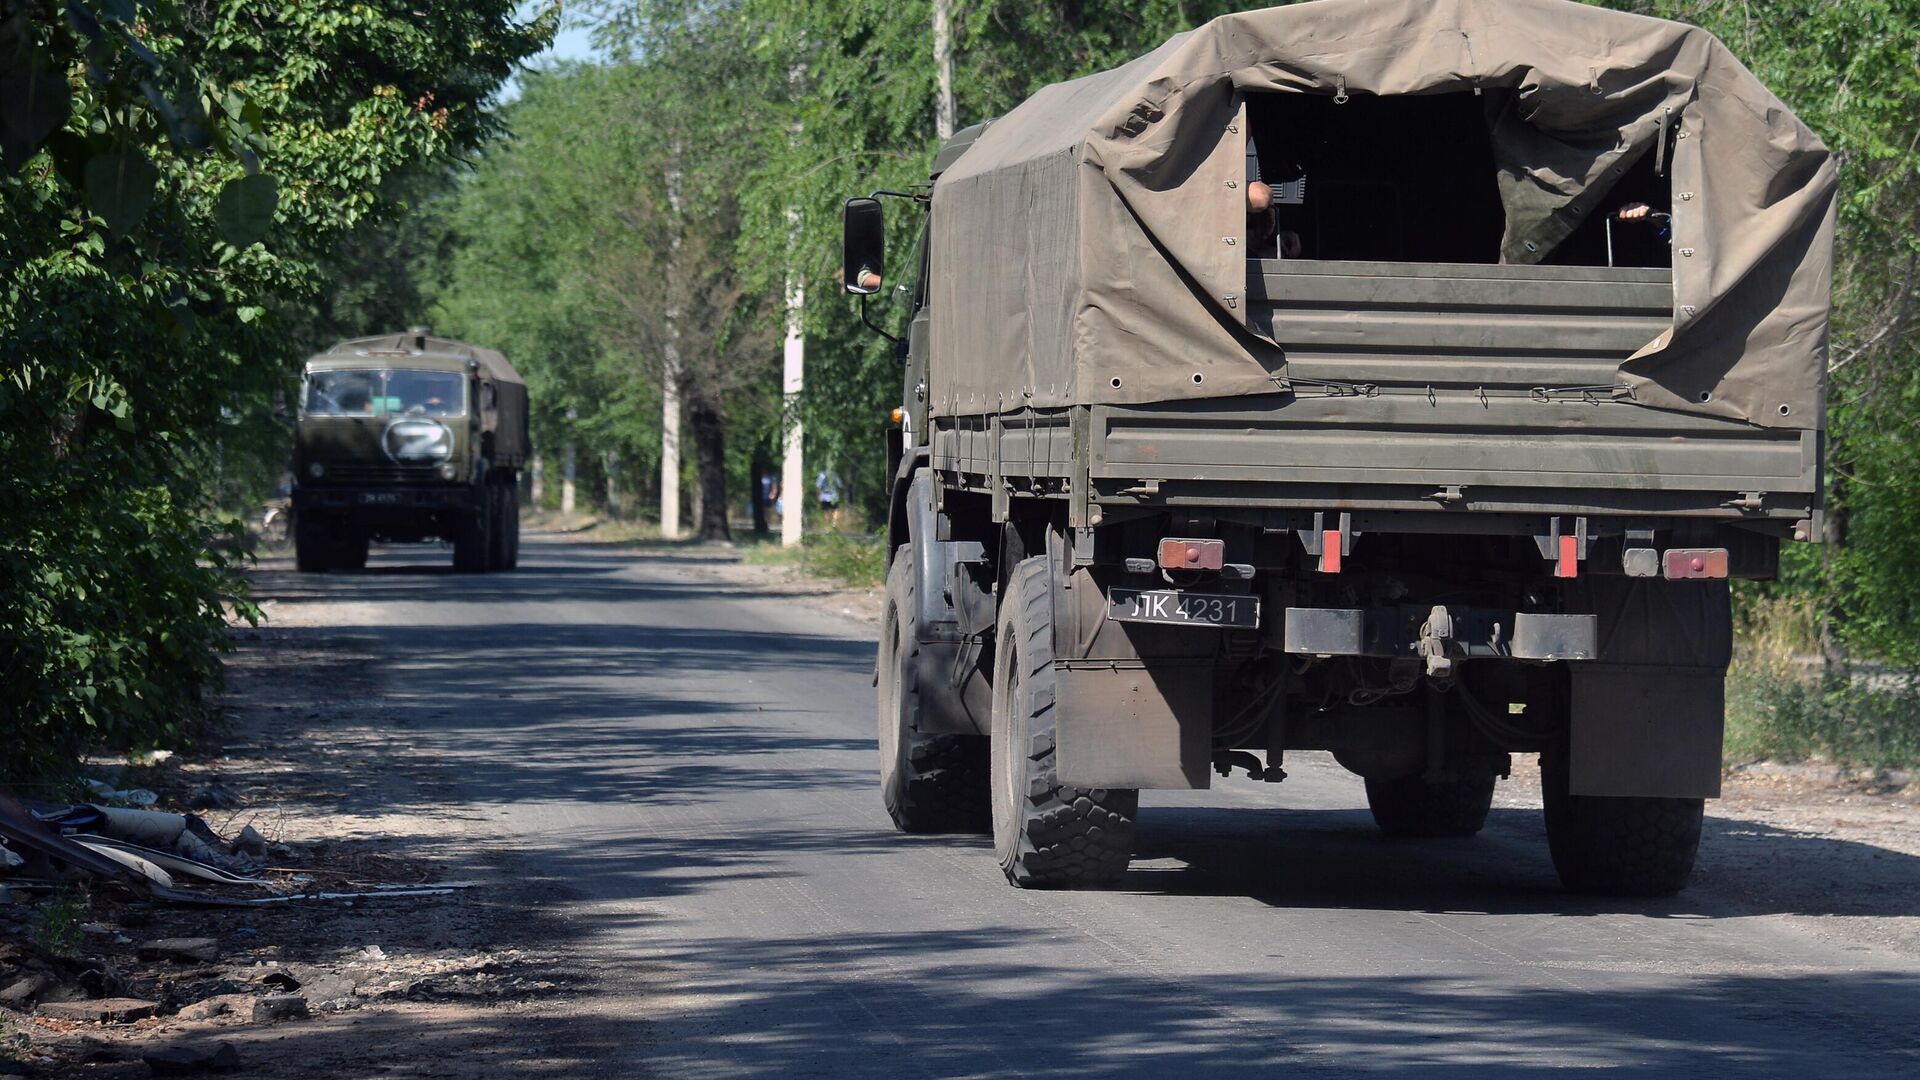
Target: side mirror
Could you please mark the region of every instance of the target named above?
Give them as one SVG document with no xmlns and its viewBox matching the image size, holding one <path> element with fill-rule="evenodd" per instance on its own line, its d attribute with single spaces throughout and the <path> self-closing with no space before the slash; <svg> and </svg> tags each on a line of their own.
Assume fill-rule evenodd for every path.
<svg viewBox="0 0 1920 1080">
<path fill-rule="evenodd" d="M 846 290 L 850 293 L 863 296 L 878 293 L 883 285 L 885 235 L 883 210 L 878 198 L 850 198 L 844 205 L 843 279 Z"/>
</svg>

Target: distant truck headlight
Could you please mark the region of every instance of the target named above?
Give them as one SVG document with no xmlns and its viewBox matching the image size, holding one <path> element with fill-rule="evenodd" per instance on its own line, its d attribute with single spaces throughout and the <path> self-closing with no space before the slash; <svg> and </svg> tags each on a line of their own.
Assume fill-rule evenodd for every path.
<svg viewBox="0 0 1920 1080">
<path fill-rule="evenodd" d="M 450 462 L 442 464 L 439 468 L 438 473 L 441 478 L 447 480 L 452 480 L 455 476 L 457 471 L 455 465 Z"/>
<path fill-rule="evenodd" d="M 317 479 L 323 477 L 325 473 L 325 466 L 317 461 L 309 464 L 307 471 L 311 477 Z"/>
</svg>

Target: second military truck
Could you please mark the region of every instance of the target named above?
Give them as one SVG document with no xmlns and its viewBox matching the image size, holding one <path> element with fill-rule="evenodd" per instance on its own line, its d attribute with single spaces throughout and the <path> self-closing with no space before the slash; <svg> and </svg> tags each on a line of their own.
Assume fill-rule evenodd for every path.
<svg viewBox="0 0 1920 1080">
<path fill-rule="evenodd" d="M 1204 788 L 1230 773 L 1280 783 L 1288 751 L 1324 750 L 1361 778 L 1377 825 L 1408 837 L 1475 834 L 1514 752 L 1540 754 L 1550 855 L 1566 886 L 1652 896 L 1683 888 L 1720 775 L 1724 677 L 1731 650 L 1729 579 L 1773 576 L 1782 542 L 1818 538 L 1835 169 L 1824 146 L 1715 39 L 1694 27 L 1557 0 L 1328 0 L 1219 18 L 1120 68 L 1049 88 L 940 150 L 928 187 L 898 195 L 920 238 L 889 275 L 879 197 L 848 202 L 844 278 L 905 361 L 879 677 L 881 792 L 904 830 L 991 829 L 1005 874 L 1022 887 L 1111 881 L 1128 867 L 1141 788 Z"/>
<path fill-rule="evenodd" d="M 415 331 L 343 341 L 306 362 L 300 396 L 294 457 L 293 532 L 298 570 L 310 572 L 364 568 L 372 542 L 450 541 L 455 569 L 466 573 L 511 569 L 517 566 L 519 543 L 518 478 L 528 459 L 528 399 L 524 381 L 499 352 Z"/>
</svg>

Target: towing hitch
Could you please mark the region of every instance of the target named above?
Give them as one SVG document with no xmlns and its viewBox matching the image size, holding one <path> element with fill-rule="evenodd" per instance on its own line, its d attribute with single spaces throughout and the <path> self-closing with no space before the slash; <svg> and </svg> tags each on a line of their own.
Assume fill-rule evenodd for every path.
<svg viewBox="0 0 1920 1080">
<path fill-rule="evenodd" d="M 1597 617 L 1590 614 L 1552 614 L 1440 606 L 1402 605 L 1361 609 L 1289 607 L 1284 612 L 1283 647 L 1288 654 L 1322 657 L 1343 656 L 1420 657 L 1430 676 L 1447 677 L 1455 660 L 1493 658 L 1539 661 L 1593 660 L 1597 653 Z"/>
</svg>

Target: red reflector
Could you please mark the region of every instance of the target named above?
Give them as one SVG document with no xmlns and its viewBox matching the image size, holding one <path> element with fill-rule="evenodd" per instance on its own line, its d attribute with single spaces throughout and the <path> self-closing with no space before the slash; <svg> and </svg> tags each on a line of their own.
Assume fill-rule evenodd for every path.
<svg viewBox="0 0 1920 1080">
<path fill-rule="evenodd" d="M 1663 558 L 1664 577 L 1669 580 L 1694 579 L 1726 579 L 1729 575 L 1729 554 L 1727 549 L 1707 548 L 1703 549 L 1671 549 L 1665 552 Z"/>
<path fill-rule="evenodd" d="M 1224 541 L 1217 539 L 1197 539 L 1163 538 L 1158 544 L 1158 565 L 1166 569 L 1220 570 L 1224 563 Z"/>
<path fill-rule="evenodd" d="M 1319 559 L 1319 572 L 1334 574 L 1341 572 L 1342 564 L 1342 533 L 1337 530 L 1324 530 L 1322 536 L 1322 552 Z"/>
<path fill-rule="evenodd" d="M 1578 572 L 1578 538 L 1573 535 L 1561 535 L 1559 539 L 1559 554 L 1555 569 L 1555 576 L 1561 578 L 1575 578 Z"/>
</svg>

